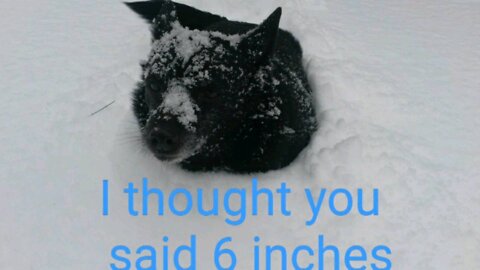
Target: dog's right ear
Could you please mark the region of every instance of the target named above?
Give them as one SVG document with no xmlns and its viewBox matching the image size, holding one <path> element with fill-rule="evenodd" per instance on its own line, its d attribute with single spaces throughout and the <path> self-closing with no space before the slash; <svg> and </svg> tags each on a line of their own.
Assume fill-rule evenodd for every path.
<svg viewBox="0 0 480 270">
<path fill-rule="evenodd" d="M 276 45 L 277 37 L 279 29 L 279 24 L 282 12 L 282 8 L 277 8 L 270 16 L 257 27 L 246 33 L 242 40 L 241 40 L 239 44 L 239 48 L 243 51 L 247 58 L 252 64 L 257 65 L 262 65 L 266 63 L 269 58 L 273 53 Z"/>
</svg>

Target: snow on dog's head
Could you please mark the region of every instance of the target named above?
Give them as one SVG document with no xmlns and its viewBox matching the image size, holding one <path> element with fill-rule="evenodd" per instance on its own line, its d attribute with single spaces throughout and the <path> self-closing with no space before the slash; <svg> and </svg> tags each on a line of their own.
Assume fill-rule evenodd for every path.
<svg viewBox="0 0 480 270">
<path fill-rule="evenodd" d="M 160 111 L 162 116 L 168 120 L 172 116 L 176 117 L 177 121 L 186 129 L 190 131 L 195 131 L 195 127 L 194 125 L 197 121 L 196 111 L 200 111 L 198 107 L 191 99 L 185 87 L 181 86 L 176 82 L 170 83 L 167 91 L 163 97 L 163 101 L 156 111 Z"/>
</svg>

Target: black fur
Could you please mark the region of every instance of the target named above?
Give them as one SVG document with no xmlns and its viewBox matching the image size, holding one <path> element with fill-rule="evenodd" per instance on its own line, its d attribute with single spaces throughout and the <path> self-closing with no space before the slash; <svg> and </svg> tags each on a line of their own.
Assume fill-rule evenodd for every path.
<svg viewBox="0 0 480 270">
<path fill-rule="evenodd" d="M 167 160 L 163 146 L 158 151 L 158 138 L 173 140 L 175 147 L 167 153 L 177 156 L 191 148 L 191 153 L 178 161 L 184 169 L 196 171 L 224 170 L 234 172 L 262 172 L 283 167 L 292 162 L 309 142 L 317 126 L 312 95 L 302 64 L 302 51 L 299 43 L 290 33 L 278 28 L 281 12 L 280 7 L 260 25 L 230 21 L 223 17 L 198 10 L 185 5 L 168 1 L 146 1 L 126 4 L 151 24 L 154 45 L 158 48 L 153 50 L 149 60 L 142 64 L 145 74 L 134 93 L 133 108 L 147 145 L 159 159 Z M 167 92 L 171 93 L 176 89 L 187 92 L 192 102 L 196 118 L 189 122 L 189 127 L 179 125 L 180 114 L 170 113 L 172 109 L 166 105 Z M 178 32 L 183 30 L 174 23 L 178 23 L 196 39 L 195 35 L 208 36 L 209 43 L 185 59 L 180 57 L 175 44 L 181 44 Z M 233 44 L 232 38 L 224 35 L 240 35 L 237 44 Z M 172 33 L 177 33 L 172 44 L 168 43 Z M 196 29 L 204 32 L 190 32 Z M 163 128 L 169 132 L 158 131 Z"/>
</svg>

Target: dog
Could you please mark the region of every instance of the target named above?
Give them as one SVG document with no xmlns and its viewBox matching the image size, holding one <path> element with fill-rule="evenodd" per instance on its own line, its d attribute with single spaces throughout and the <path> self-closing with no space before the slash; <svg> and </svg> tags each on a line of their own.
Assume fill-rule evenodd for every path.
<svg viewBox="0 0 480 270">
<path fill-rule="evenodd" d="M 317 127 L 317 122 L 313 97 L 302 62 L 302 48 L 292 34 L 279 28 L 282 9 L 278 8 L 259 25 L 243 22 L 231 21 L 224 17 L 199 10 L 189 6 L 167 0 L 126 3 L 128 7 L 138 14 L 150 24 L 152 35 L 152 49 L 147 60 L 142 62 L 142 78 L 133 94 L 133 110 L 139 125 L 144 143 L 159 160 L 176 163 L 188 171 L 224 171 L 236 173 L 264 172 L 282 168 L 290 164 L 309 143 Z"/>
</svg>

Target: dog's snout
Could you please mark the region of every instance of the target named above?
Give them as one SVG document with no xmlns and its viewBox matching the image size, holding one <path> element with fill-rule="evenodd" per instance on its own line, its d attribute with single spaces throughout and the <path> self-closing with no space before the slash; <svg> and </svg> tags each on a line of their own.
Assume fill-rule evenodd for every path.
<svg viewBox="0 0 480 270">
<path fill-rule="evenodd" d="M 180 125 L 175 123 L 167 122 L 162 122 L 160 123 L 156 123 L 154 127 L 149 131 L 147 137 L 147 141 L 150 147 L 158 158 L 167 158 L 176 154 L 183 145 L 184 132 Z"/>
<path fill-rule="evenodd" d="M 166 154 L 174 152 L 178 147 L 179 143 L 178 144 L 179 140 L 178 137 L 173 133 L 167 130 L 163 129 L 156 128 L 150 132 L 150 142 L 152 146 L 157 152 Z"/>
</svg>

